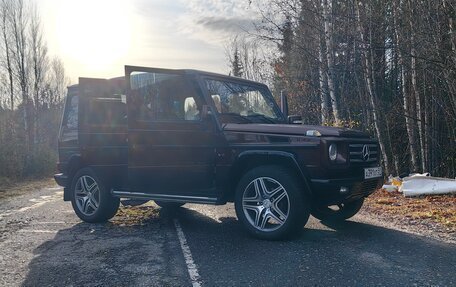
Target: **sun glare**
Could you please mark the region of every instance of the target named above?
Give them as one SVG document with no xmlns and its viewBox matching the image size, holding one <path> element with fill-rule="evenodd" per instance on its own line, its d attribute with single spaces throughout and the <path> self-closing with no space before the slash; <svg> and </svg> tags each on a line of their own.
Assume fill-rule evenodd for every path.
<svg viewBox="0 0 456 287">
<path fill-rule="evenodd" d="M 97 71 L 103 71 L 108 70 L 114 65 L 118 63 L 128 53 L 130 40 L 129 16 L 127 4 L 126 6 L 127 1 L 109 0 L 99 0 L 95 1 L 83 0 L 78 1 L 60 1 L 60 6 L 57 23 L 57 33 L 60 49 L 65 58 L 69 59 L 84 70 Z"/>
</svg>

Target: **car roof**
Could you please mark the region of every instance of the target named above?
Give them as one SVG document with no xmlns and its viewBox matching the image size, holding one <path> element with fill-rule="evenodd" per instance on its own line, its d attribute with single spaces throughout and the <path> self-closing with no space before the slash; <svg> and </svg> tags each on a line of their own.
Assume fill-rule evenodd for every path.
<svg viewBox="0 0 456 287">
<path fill-rule="evenodd" d="M 153 69 L 164 73 L 168 72 L 175 73 L 179 73 L 189 75 L 199 75 L 197 76 L 216 78 L 230 81 L 239 82 L 252 85 L 259 85 L 267 87 L 265 84 L 258 82 L 238 77 L 217 73 L 206 71 L 199 70 L 195 69 L 169 69 L 153 67 L 131 66 L 126 65 L 125 68 L 126 70 L 133 71 L 136 69 L 143 71 L 149 69 Z M 107 79 L 105 80 L 113 81 L 117 81 L 121 80 L 125 78 L 124 76 L 119 76 L 121 77 L 116 77 Z M 70 90 L 77 89 L 79 86 L 79 84 L 75 84 L 67 87 Z M 79 80 L 84 79 L 89 80 L 93 79 L 96 80 L 96 78 L 90 78 L 80 77 Z"/>
<path fill-rule="evenodd" d="M 265 84 L 243 78 L 212 72 L 194 69 L 172 69 L 153 67 L 132 66 L 126 65 L 124 69 L 131 71 L 137 69 L 139 70 L 152 69 L 163 72 L 163 73 L 170 72 L 180 73 L 190 75 L 196 75 L 206 77 L 211 77 L 218 78 L 231 81 L 240 82 L 253 85 L 259 85 L 266 86 Z"/>
</svg>

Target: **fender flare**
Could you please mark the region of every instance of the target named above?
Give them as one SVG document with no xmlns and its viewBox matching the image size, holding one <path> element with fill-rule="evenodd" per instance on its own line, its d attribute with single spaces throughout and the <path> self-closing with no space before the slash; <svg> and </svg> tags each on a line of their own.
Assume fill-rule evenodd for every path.
<svg viewBox="0 0 456 287">
<path fill-rule="evenodd" d="M 306 171 L 299 165 L 297 160 L 294 154 L 287 152 L 283 151 L 269 150 L 250 150 L 242 152 L 238 155 L 232 168 L 232 170 L 236 170 L 240 163 L 246 160 L 250 157 L 257 156 L 269 158 L 267 157 L 277 157 L 286 160 L 292 167 L 296 169 L 300 178 L 305 186 L 306 191 L 312 197 L 312 190 L 308 178 Z"/>
<path fill-rule="evenodd" d="M 68 180 L 67 185 L 64 189 L 64 201 L 68 201 L 72 199 L 71 198 L 70 190 L 73 179 L 74 174 L 83 166 L 82 160 L 82 156 L 79 154 L 73 154 L 69 159 L 66 168 L 65 172 L 66 172 L 68 176 Z"/>
</svg>

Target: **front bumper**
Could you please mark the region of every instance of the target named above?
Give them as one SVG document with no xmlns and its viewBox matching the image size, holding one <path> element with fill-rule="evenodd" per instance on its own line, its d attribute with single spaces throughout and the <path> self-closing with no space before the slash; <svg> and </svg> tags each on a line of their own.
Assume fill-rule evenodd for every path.
<svg viewBox="0 0 456 287">
<path fill-rule="evenodd" d="M 54 178 L 58 185 L 63 187 L 67 187 L 68 181 L 68 176 L 62 173 L 59 173 L 54 175 Z"/>
<path fill-rule="evenodd" d="M 311 181 L 314 198 L 319 205 L 333 205 L 351 201 L 366 197 L 371 194 L 380 187 L 383 182 L 383 177 L 369 179 L 355 178 L 333 179 L 312 179 Z M 341 187 L 344 187 L 348 190 L 345 192 L 341 192 Z"/>
</svg>

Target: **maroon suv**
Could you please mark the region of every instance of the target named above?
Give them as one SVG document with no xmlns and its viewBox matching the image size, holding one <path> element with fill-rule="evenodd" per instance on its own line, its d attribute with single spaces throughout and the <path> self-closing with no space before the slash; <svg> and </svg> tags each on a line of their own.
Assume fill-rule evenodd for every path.
<svg viewBox="0 0 456 287">
<path fill-rule="evenodd" d="M 248 232 L 260 238 L 271 239 L 282 238 L 303 227 L 311 214 L 321 220 L 343 220 L 351 217 L 359 211 L 365 198 L 379 186 L 383 176 L 379 161 L 378 142 L 362 132 L 349 129 L 295 124 L 290 121 L 297 119 L 280 110 L 266 85 L 243 79 L 194 70 L 172 70 L 126 66 L 126 76 L 109 80 L 80 78 L 79 84 L 69 87 L 59 138 L 59 174 L 54 175 L 57 183 L 64 187 L 64 200 L 71 201 L 76 214 L 86 222 L 106 221 L 115 215 L 121 198 L 146 201 L 153 200 L 161 207 L 179 207 L 186 203 L 221 204 L 234 201 L 237 216 Z"/>
</svg>

